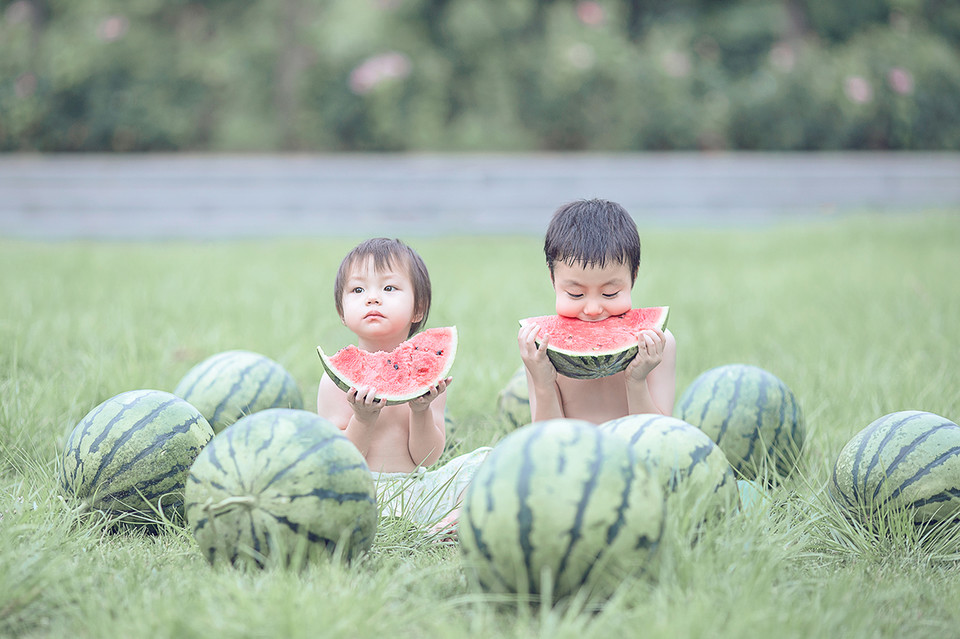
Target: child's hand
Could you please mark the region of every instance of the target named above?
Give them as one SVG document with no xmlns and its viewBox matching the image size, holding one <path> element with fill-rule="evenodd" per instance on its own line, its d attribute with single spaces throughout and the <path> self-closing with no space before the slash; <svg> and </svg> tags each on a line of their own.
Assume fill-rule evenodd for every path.
<svg viewBox="0 0 960 639">
<path fill-rule="evenodd" d="M 360 386 L 358 387 L 352 387 L 347 393 L 347 400 L 353 410 L 358 421 L 367 425 L 373 425 L 385 404 L 384 400 L 376 398 L 376 390 L 371 387 Z"/>
<path fill-rule="evenodd" d="M 442 393 L 445 392 L 446 388 L 452 383 L 452 377 L 448 377 L 440 381 L 437 385 L 433 387 L 425 394 L 410 401 L 409 403 L 411 411 L 416 412 L 421 412 L 427 410 L 432 402 Z"/>
<path fill-rule="evenodd" d="M 547 355 L 547 348 L 549 340 L 549 335 L 545 335 L 539 347 L 536 342 L 536 338 L 540 330 L 539 326 L 535 324 L 528 324 L 520 328 L 518 339 L 520 354 L 526 368 L 530 373 L 533 383 L 538 386 L 550 386 L 556 382 L 557 372 Z"/>
<path fill-rule="evenodd" d="M 660 329 L 645 329 L 638 334 L 638 353 L 626 369 L 627 381 L 645 381 L 648 374 L 659 365 L 663 357 L 665 342 L 665 335 Z"/>
</svg>

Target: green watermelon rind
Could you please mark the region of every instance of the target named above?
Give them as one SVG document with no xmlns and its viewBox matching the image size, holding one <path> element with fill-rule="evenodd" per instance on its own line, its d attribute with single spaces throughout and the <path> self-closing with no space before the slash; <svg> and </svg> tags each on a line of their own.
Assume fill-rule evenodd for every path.
<svg viewBox="0 0 960 639">
<path fill-rule="evenodd" d="M 609 376 L 625 370 L 638 352 L 638 344 L 634 344 L 603 351 L 592 351 L 588 354 L 556 347 L 552 344 L 548 344 L 547 355 L 558 374 L 574 379 L 597 379 Z M 669 306 L 663 306 L 661 316 L 656 324 L 647 328 L 665 329 L 669 313 Z M 531 318 L 519 319 L 520 326 L 524 326 Z"/>
<path fill-rule="evenodd" d="M 448 356 L 442 370 L 431 383 L 425 383 L 407 392 L 399 393 L 379 393 L 378 398 L 386 400 L 386 405 L 396 405 L 406 403 L 423 395 L 448 376 L 453 366 L 456 355 L 458 343 L 458 332 L 455 326 L 442 328 L 450 332 L 450 342 L 448 346 Z M 323 367 L 329 378 L 342 390 L 346 392 L 356 384 L 356 380 L 351 380 L 335 367 L 321 347 L 317 346 L 317 350 Z M 406 341 L 415 340 L 415 336 Z"/>
<path fill-rule="evenodd" d="M 465 567 L 484 591 L 538 595 L 551 594 L 554 599 L 573 596 L 586 586 L 588 596 L 603 596 L 622 582 L 624 575 L 640 573 L 652 564 L 664 531 L 667 505 L 658 481 L 618 439 L 599 430 L 594 424 L 580 420 L 556 419 L 532 423 L 512 432 L 493 449 L 472 480 L 464 497 L 459 527 L 460 545 Z M 543 582 L 545 574 L 553 578 L 551 585 Z"/>
<path fill-rule="evenodd" d="M 805 440 L 805 421 L 801 407 L 794 394 L 784 382 L 768 371 L 756 366 L 744 364 L 727 364 L 707 370 L 694 379 L 677 401 L 674 415 L 704 431 L 724 452 L 739 478 L 755 479 L 766 472 L 783 477 L 789 476 L 798 465 Z"/>
<path fill-rule="evenodd" d="M 866 523 L 883 511 L 911 510 L 916 524 L 960 519 L 960 426 L 945 418 L 929 412 L 912 410 L 890 413 L 876 420 L 851 438 L 838 455 L 833 469 L 829 491 L 832 498 L 850 517 Z"/>
<path fill-rule="evenodd" d="M 178 383 L 172 392 L 197 407 L 217 434 L 242 417 L 264 409 L 277 408 L 302 409 L 304 405 L 299 386 L 291 374 L 279 363 L 261 354 L 244 350 L 229 350 L 212 355 L 190 369 Z"/>
<path fill-rule="evenodd" d="M 633 414 L 611 420 L 599 425 L 600 430 L 621 438 L 627 442 L 640 463 L 646 464 L 658 478 L 668 498 L 676 502 L 678 508 L 687 511 L 695 507 L 704 515 L 708 517 L 734 511 L 740 505 L 736 476 L 725 454 L 702 430 L 675 417 L 658 414 Z"/>
<path fill-rule="evenodd" d="M 190 470 L 185 491 L 186 521 L 204 557 L 212 564 L 224 561 L 234 565 L 292 564 L 338 553 L 348 561 L 371 548 L 377 527 L 378 513 L 374 480 L 361 453 L 330 421 L 306 410 L 274 408 L 247 416 L 217 435 L 200 454 Z"/>
<path fill-rule="evenodd" d="M 84 508 L 99 511 L 131 523 L 158 523 L 159 514 L 182 515 L 185 482 L 190 467 L 203 448 L 214 436 L 214 432 L 202 414 L 188 402 L 165 391 L 144 389 L 125 392 L 107 399 L 88 413 L 76 426 L 68 437 L 59 465 L 59 482 L 62 493 L 71 499 L 80 502 Z"/>
</svg>

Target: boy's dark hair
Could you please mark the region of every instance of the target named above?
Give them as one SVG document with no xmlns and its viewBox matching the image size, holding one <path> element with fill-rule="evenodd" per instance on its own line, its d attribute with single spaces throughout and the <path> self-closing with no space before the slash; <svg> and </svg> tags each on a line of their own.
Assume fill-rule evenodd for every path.
<svg viewBox="0 0 960 639">
<path fill-rule="evenodd" d="M 636 280 L 640 262 L 640 239 L 635 222 L 621 205 L 603 199 L 580 200 L 563 205 L 554 213 L 545 235 L 544 250 L 550 274 L 553 280 L 555 264 L 561 262 L 573 265 L 604 267 L 608 262 L 623 263 L 629 267 L 632 283 Z"/>
<path fill-rule="evenodd" d="M 426 322 L 431 303 L 432 290 L 428 271 L 421 257 L 411 248 L 398 239 L 381 238 L 368 239 L 352 249 L 342 261 L 337 272 L 334 289 L 335 303 L 338 314 L 343 318 L 343 308 L 342 299 L 344 286 L 351 270 L 356 264 L 372 257 L 374 269 L 378 272 L 391 268 L 397 269 L 406 268 L 414 289 L 414 315 L 420 314 L 420 320 L 412 323 L 408 336 L 413 336 Z"/>
</svg>

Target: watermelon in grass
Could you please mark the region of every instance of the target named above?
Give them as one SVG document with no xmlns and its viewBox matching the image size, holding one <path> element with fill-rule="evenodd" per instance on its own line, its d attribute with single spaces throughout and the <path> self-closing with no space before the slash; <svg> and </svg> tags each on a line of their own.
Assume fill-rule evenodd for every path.
<svg viewBox="0 0 960 639">
<path fill-rule="evenodd" d="M 912 512 L 915 523 L 950 521 L 960 520 L 960 426 L 946 418 L 925 411 L 899 411 L 879 418 L 855 435 L 841 450 L 834 465 L 830 493 L 836 502 L 853 518 L 868 525 L 881 519 L 884 512 L 904 510 Z"/>
<path fill-rule="evenodd" d="M 370 549 L 377 527 L 377 510 L 374 480 L 362 455 L 338 428 L 322 417 L 304 410 L 274 408 L 244 417 L 212 439 L 190 468 L 185 490 L 186 518 L 200 549 L 211 565 L 222 561 L 245 566 L 288 565 L 298 569 L 308 562 L 329 555 L 350 559 Z"/>
<path fill-rule="evenodd" d="M 203 448 L 214 436 L 214 432 L 204 417 L 194 406 L 167 392 L 155 390 L 135 390 L 119 394 L 103 402 L 87 414 L 76 426 L 69 437 L 62 455 L 59 473 L 61 490 L 68 497 L 80 503 L 82 509 L 100 511 L 127 523 L 156 524 L 161 516 L 176 519 L 182 512 L 185 483 L 189 468 Z"/>
<path fill-rule="evenodd" d="M 367 386 L 376 388 L 378 398 L 386 400 L 387 405 L 404 403 L 421 396 L 448 376 L 455 358 L 458 340 L 456 327 L 431 328 L 417 334 L 390 352 L 379 351 L 371 353 L 350 345 L 328 357 L 318 345 L 318 351 L 325 371 L 340 389 L 347 391 L 352 387 Z"/>
<path fill-rule="evenodd" d="M 538 345 L 545 335 L 549 335 L 547 354 L 559 374 L 576 379 L 594 379 L 612 375 L 624 370 L 634 358 L 638 350 L 638 333 L 645 329 L 665 329 L 669 306 L 632 309 L 623 314 L 594 322 L 554 315 L 527 318 L 520 320 L 521 327 L 535 322 L 540 328 L 537 340 Z"/>
</svg>

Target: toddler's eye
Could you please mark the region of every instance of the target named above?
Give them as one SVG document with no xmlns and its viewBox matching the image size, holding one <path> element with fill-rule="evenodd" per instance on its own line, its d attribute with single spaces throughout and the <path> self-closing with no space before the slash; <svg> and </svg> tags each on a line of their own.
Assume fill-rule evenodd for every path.
<svg viewBox="0 0 960 639">
<path fill-rule="evenodd" d="M 396 290 L 396 287 L 392 285 L 388 285 L 384 287 L 384 291 L 390 292 Z"/>
<path fill-rule="evenodd" d="M 618 292 L 612 293 L 605 293 L 604 292 L 603 297 L 607 299 L 612 299 L 618 296 L 619 294 L 619 290 Z"/>
<path fill-rule="evenodd" d="M 358 286 L 352 289 L 352 293 L 359 294 L 363 293 L 364 289 L 363 288 Z"/>
<path fill-rule="evenodd" d="M 568 291 L 568 296 L 573 299 L 579 299 L 583 297 L 583 293 L 569 293 Z"/>
</svg>

